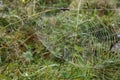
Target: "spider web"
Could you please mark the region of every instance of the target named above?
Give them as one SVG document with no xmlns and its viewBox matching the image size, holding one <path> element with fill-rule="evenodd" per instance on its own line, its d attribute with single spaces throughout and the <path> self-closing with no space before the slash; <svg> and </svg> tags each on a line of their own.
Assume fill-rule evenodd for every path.
<svg viewBox="0 0 120 80">
<path fill-rule="evenodd" d="M 41 24 L 38 25 L 43 25 L 44 23 L 44 26 L 40 27 L 40 28 L 36 33 L 39 39 L 44 45 L 48 50 L 56 56 L 60 57 L 64 57 L 65 59 L 69 59 L 69 57 L 73 56 L 77 53 L 82 54 L 88 53 L 89 54 L 94 53 L 93 50 L 95 49 L 97 50 L 97 54 L 101 53 L 105 51 L 109 51 L 110 49 L 111 43 L 115 43 L 117 41 L 119 41 L 116 35 L 120 33 L 120 28 L 118 24 L 118 22 L 111 21 L 111 23 L 110 25 L 106 25 L 98 16 L 92 17 L 91 18 L 86 15 L 82 14 L 79 14 L 73 11 L 69 11 L 67 12 L 63 12 L 55 16 L 49 17 L 42 17 Z M 116 50 L 112 49 L 115 51 L 119 52 L 119 49 Z"/>
</svg>

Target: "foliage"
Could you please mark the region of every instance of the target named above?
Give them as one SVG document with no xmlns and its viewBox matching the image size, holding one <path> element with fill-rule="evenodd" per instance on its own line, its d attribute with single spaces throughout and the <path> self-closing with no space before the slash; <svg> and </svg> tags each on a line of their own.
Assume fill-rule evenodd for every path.
<svg viewBox="0 0 120 80">
<path fill-rule="evenodd" d="M 0 79 L 11 80 L 57 80 L 67 80 L 65 79 L 74 80 L 119 80 L 120 70 L 120 51 L 115 49 L 114 44 L 119 45 L 115 42 L 118 41 L 118 43 L 120 38 L 116 37 L 119 33 L 120 23 L 119 25 L 120 18 L 118 12 L 114 9 L 117 5 L 109 3 L 103 4 L 98 4 L 100 3 L 105 3 L 98 0 L 99 3 L 95 2 L 85 0 L 79 7 L 79 2 L 75 2 L 71 0 L 2 0 L 0 4 L 0 9 L 1 13 L 0 14 Z M 113 44 L 112 50 L 110 48 L 111 44 Z M 71 8 L 71 4 L 75 8 L 73 9 Z M 69 7 L 71 9 L 65 9 Z"/>
</svg>

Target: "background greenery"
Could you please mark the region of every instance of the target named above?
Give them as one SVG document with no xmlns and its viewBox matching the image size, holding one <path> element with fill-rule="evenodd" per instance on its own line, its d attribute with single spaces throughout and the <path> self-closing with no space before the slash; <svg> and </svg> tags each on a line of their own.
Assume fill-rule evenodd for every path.
<svg viewBox="0 0 120 80">
<path fill-rule="evenodd" d="M 0 3 L 0 80 L 119 80 L 120 78 L 120 51 L 119 38 L 115 37 L 120 34 L 120 25 L 119 4 L 119 0 L 106 0 L 102 1 L 98 0 L 90 0 L 92 1 L 85 0 L 81 0 L 81 5 L 79 0 L 22 0 L 1 0 Z M 111 44 L 118 45 L 119 47 L 117 50 L 114 45 L 110 50 Z M 115 42 L 118 41 L 118 43 Z"/>
</svg>

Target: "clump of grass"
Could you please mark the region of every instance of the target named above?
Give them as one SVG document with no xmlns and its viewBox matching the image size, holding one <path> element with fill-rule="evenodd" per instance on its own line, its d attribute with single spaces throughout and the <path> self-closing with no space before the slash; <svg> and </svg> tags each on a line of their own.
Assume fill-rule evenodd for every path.
<svg viewBox="0 0 120 80">
<path fill-rule="evenodd" d="M 120 78 L 119 76 L 120 74 L 120 65 L 119 60 L 120 62 L 120 56 L 118 53 L 116 54 L 109 51 L 110 43 L 115 41 L 116 39 L 117 38 L 113 39 L 117 33 L 118 28 L 119 30 L 119 25 L 117 21 L 116 15 L 112 14 L 108 15 L 99 16 L 96 10 L 91 13 L 91 12 L 86 14 L 86 12 L 78 11 L 74 10 L 63 12 L 57 12 L 55 16 L 51 16 L 54 11 L 55 10 L 49 9 L 50 10 L 40 9 L 39 11 L 39 4 L 35 4 L 35 0 L 33 1 L 29 1 L 25 3 L 24 3 L 20 1 L 14 1 L 10 3 L 6 1 L 3 2 L 10 6 L 5 6 L 4 10 L 3 11 L 4 16 L 1 16 L 0 29 L 1 27 L 0 34 L 1 32 L 0 41 L 0 66 L 1 64 L 0 71 L 0 79 L 5 79 L 9 80 L 13 79 L 28 80 L 32 80 L 36 79 L 40 80 L 43 79 L 47 80 L 52 79 L 52 80 L 61 79 L 72 79 L 89 80 L 94 79 L 92 80 L 111 79 L 116 80 Z M 13 4 L 14 2 L 15 4 L 11 6 L 11 5 L 8 4 Z"/>
</svg>

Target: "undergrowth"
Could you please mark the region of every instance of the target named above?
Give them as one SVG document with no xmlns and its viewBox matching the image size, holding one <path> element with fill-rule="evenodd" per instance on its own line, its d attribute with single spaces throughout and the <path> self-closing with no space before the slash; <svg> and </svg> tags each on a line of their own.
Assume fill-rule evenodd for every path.
<svg viewBox="0 0 120 80">
<path fill-rule="evenodd" d="M 119 49 L 116 49 L 114 45 L 119 45 L 119 40 L 120 38 L 116 36 L 119 35 L 120 31 L 119 29 L 120 23 L 119 24 L 120 19 L 119 15 L 115 9 L 116 5 L 109 3 L 103 6 L 99 4 L 92 2 L 85 2 L 84 4 L 80 4 L 74 9 L 76 10 L 70 9 L 69 10 L 71 1 L 69 0 L 47 0 L 43 1 L 39 0 L 2 0 L 0 4 L 0 9 L 1 13 L 0 14 L 0 80 L 120 80 L 120 53 Z M 78 8 L 82 5 L 82 9 Z M 94 7 L 93 4 L 97 4 Z M 113 47 L 111 48 L 112 43 Z"/>
</svg>

